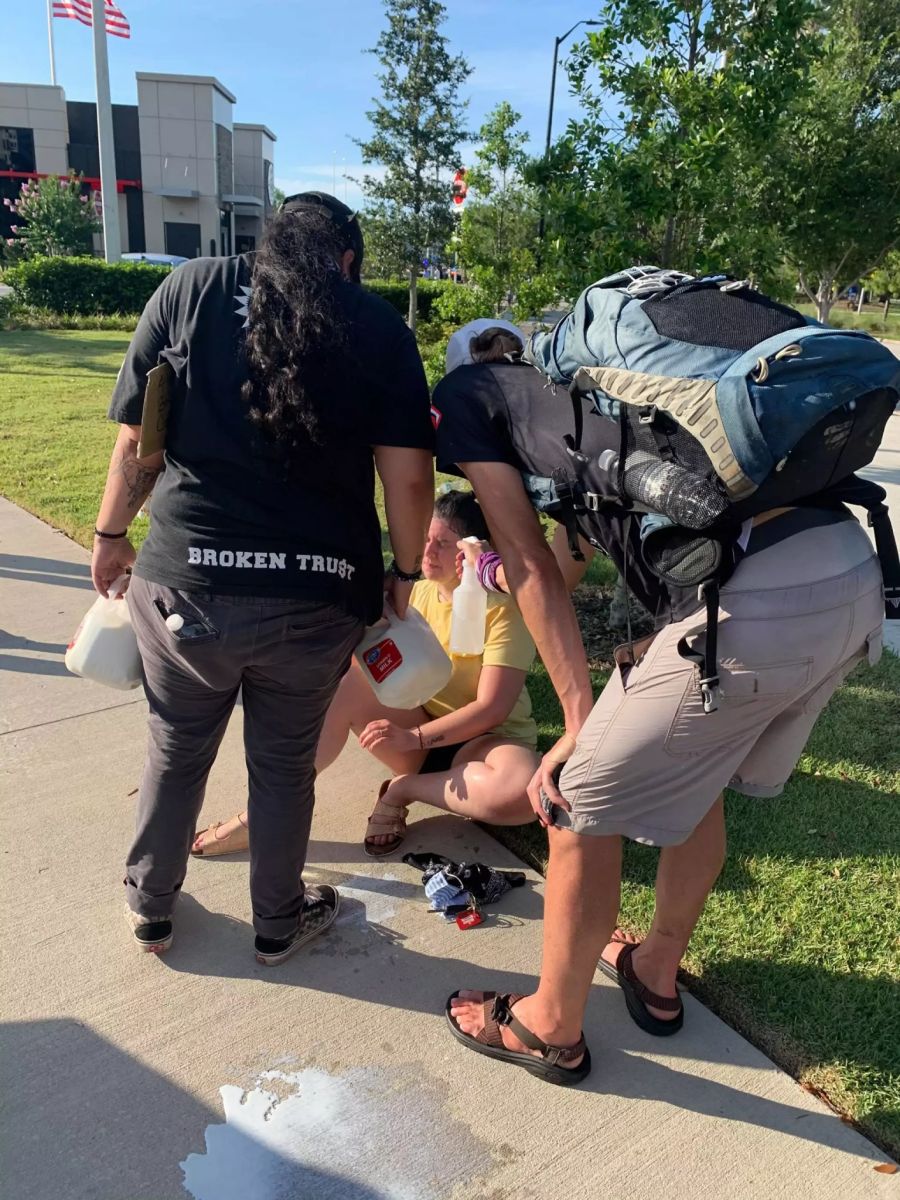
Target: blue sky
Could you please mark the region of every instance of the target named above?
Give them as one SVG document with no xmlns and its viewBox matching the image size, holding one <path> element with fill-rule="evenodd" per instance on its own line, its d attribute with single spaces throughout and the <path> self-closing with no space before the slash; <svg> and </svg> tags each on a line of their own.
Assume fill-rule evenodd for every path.
<svg viewBox="0 0 900 1200">
<path fill-rule="evenodd" d="M 380 0 L 156 0 L 117 0 L 133 27 L 131 41 L 109 38 L 111 84 L 114 103 L 136 103 L 135 71 L 215 75 L 236 95 L 235 120 L 266 123 L 276 134 L 276 181 L 289 192 L 311 187 L 331 188 L 336 175 L 337 193 L 353 204 L 361 202 L 358 188 L 341 176 L 362 174 L 360 155 L 352 139 L 367 135 L 366 111 L 377 91 L 375 58 L 362 52 L 375 44 L 384 19 Z M 535 153 L 543 146 L 554 38 L 579 19 L 597 15 L 589 0 L 447 0 L 448 18 L 445 28 L 452 50 L 465 56 L 474 70 L 463 93 L 469 98 L 468 121 L 474 129 L 495 104 L 507 98 L 521 114 Z M 13 21 L 6 20 L 0 60 L 0 82 L 49 83 L 45 0 L 18 0 Z M 70 100 L 89 100 L 94 97 L 91 32 L 74 20 L 54 20 L 58 80 Z M 559 131 L 574 110 L 563 71 L 558 76 L 554 130 Z"/>
</svg>

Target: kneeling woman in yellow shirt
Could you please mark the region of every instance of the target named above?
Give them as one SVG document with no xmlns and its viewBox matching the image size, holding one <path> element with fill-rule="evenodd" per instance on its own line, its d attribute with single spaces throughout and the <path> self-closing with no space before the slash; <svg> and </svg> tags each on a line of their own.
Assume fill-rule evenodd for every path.
<svg viewBox="0 0 900 1200">
<path fill-rule="evenodd" d="M 525 792 L 538 764 L 537 733 L 525 680 L 535 655 L 535 647 L 511 596 L 489 592 L 483 654 L 479 656 L 451 656 L 453 671 L 447 686 L 422 707 L 410 710 L 389 709 L 380 704 L 355 661 L 340 685 L 328 713 L 318 747 L 316 769 L 320 774 L 343 750 L 349 731 L 357 734 L 361 745 L 392 770 L 394 777 L 383 783 L 365 835 L 364 849 L 377 858 L 394 852 L 405 838 L 407 807 L 416 801 L 491 824 L 522 824 L 535 818 Z M 472 492 L 451 491 L 437 498 L 423 557 L 423 579 L 414 586 L 410 602 L 424 617 L 449 655 L 452 592 L 457 585 L 457 541 L 471 535 L 487 541 L 488 529 Z M 191 852 L 203 856 L 234 852 L 247 846 L 246 813 L 198 833 Z"/>
</svg>

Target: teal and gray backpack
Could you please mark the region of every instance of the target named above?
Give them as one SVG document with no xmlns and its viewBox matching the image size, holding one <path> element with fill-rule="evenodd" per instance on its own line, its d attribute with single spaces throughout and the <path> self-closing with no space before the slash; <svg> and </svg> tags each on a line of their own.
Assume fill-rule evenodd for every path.
<svg viewBox="0 0 900 1200">
<path fill-rule="evenodd" d="M 699 278 L 653 267 L 632 267 L 590 286 L 551 332 L 534 334 L 522 357 L 557 383 L 567 385 L 573 398 L 574 430 L 560 449 L 560 466 L 550 480 L 530 481 L 543 506 L 569 527 L 572 551 L 577 555 L 576 516 L 583 525 L 609 505 L 640 513 L 642 557 L 658 577 L 679 587 L 697 586 L 707 608 L 707 634 L 700 662 L 704 708 L 713 712 L 717 698 L 716 627 L 719 587 L 736 563 L 742 523 L 775 507 L 860 505 L 867 509 L 883 571 L 887 617 L 900 620 L 900 567 L 883 488 L 854 474 L 872 461 L 900 395 L 900 363 L 887 348 L 864 332 L 829 328 L 725 275 Z M 598 417 L 617 425 L 619 449 L 592 459 L 581 452 L 583 409 L 579 397 L 588 396 Z"/>
</svg>

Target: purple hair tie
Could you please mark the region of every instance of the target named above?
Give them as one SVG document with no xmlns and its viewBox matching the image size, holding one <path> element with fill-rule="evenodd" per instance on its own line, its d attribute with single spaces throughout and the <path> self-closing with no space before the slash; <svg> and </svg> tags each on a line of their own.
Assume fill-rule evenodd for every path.
<svg viewBox="0 0 900 1200">
<path fill-rule="evenodd" d="M 502 565 L 501 555 L 494 551 L 489 551 L 479 555 L 476 566 L 476 573 L 480 584 L 486 591 L 503 594 L 503 590 L 497 584 L 496 576 L 498 568 Z"/>
</svg>

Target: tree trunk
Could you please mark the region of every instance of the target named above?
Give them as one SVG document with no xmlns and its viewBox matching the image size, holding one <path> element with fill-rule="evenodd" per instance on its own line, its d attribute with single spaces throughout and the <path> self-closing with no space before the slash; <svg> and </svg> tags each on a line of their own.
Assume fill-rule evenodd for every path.
<svg viewBox="0 0 900 1200">
<path fill-rule="evenodd" d="M 834 302 L 834 297 L 832 287 L 821 282 L 816 294 L 817 318 L 820 322 L 827 323 L 830 312 Z"/>
<path fill-rule="evenodd" d="M 673 216 L 667 219 L 662 251 L 660 266 L 664 268 L 669 268 L 673 265 L 672 260 L 674 251 L 674 247 L 676 226 L 676 218 Z"/>
<path fill-rule="evenodd" d="M 866 292 L 866 289 L 860 284 L 859 296 L 856 310 L 858 314 L 862 313 L 863 309 Z"/>
<path fill-rule="evenodd" d="M 415 267 L 411 267 L 409 275 L 409 304 L 407 324 L 414 333 L 416 329 L 417 313 L 417 296 L 418 272 Z"/>
<path fill-rule="evenodd" d="M 883 322 L 886 323 L 888 319 L 890 310 L 891 301 L 891 297 L 889 294 L 884 303 L 883 314 Z"/>
</svg>

